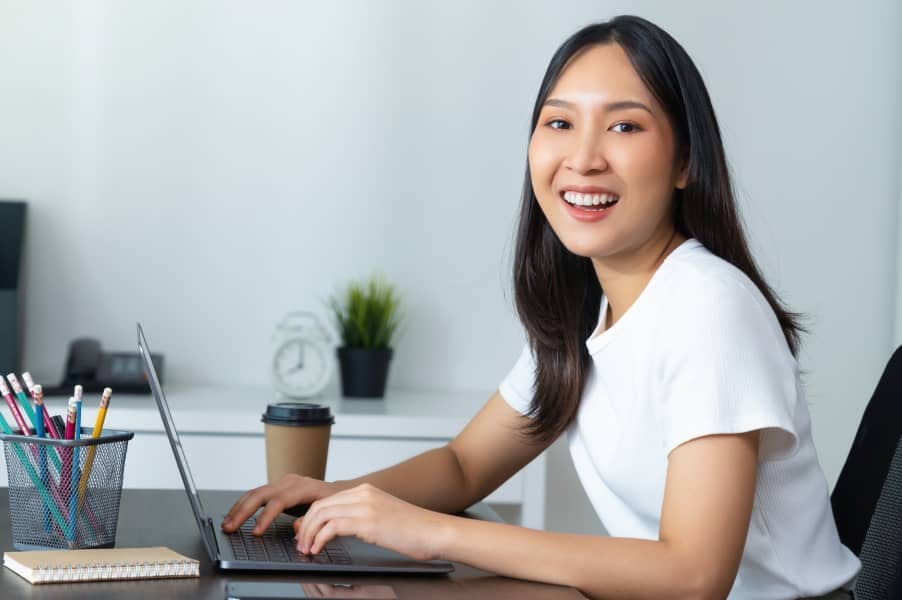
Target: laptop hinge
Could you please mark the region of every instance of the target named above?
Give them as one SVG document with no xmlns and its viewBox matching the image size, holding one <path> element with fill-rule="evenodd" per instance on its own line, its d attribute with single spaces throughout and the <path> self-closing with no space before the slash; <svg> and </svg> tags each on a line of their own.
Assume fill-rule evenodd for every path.
<svg viewBox="0 0 902 600">
<path fill-rule="evenodd" d="M 207 537 L 210 542 L 208 545 L 208 550 L 214 554 L 210 558 L 215 565 L 221 557 L 221 550 L 217 538 L 212 519 L 208 515 L 206 519 L 206 524 L 209 529 Z"/>
</svg>

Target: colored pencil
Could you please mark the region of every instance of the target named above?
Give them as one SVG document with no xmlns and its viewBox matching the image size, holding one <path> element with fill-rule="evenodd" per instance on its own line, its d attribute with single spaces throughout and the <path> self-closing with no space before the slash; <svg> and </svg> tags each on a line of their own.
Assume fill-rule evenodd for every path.
<svg viewBox="0 0 902 600">
<path fill-rule="evenodd" d="M 45 433 L 54 439 L 61 439 L 62 435 L 62 431 L 59 431 L 49 412 L 45 410 L 43 416 Z M 29 372 L 24 372 L 22 376 L 27 388 L 34 399 L 35 390 L 36 386 Z"/>
<path fill-rule="evenodd" d="M 100 405 L 91 437 L 95 439 L 101 436 L 103 428 L 106 414 L 112 394 L 112 389 L 108 387 L 104 389 Z M 79 486 L 77 511 L 81 508 L 87 488 L 88 482 L 92 468 L 96 449 L 96 446 L 91 446 L 88 450 L 88 452 L 82 478 Z"/>
<path fill-rule="evenodd" d="M 10 410 L 17 425 L 21 431 L 21 435 L 30 435 L 31 432 L 27 425 L 17 404 L 5 380 L 0 376 L 0 393 L 4 398 Z"/>
<path fill-rule="evenodd" d="M 35 412 L 31 406 L 17 378 L 15 373 L 8 373 L 7 378 L 20 405 L 25 414 L 29 419 L 32 424 L 32 428 L 36 429 L 36 423 L 35 425 L 36 416 Z M 23 435 L 25 432 L 23 429 Z"/>
<path fill-rule="evenodd" d="M 40 439 L 45 437 L 43 418 L 44 409 L 42 387 L 38 386 L 35 391 L 35 404 L 34 408 L 36 417 L 35 422 L 36 434 Z M 47 465 L 47 456 L 46 449 L 42 443 L 39 447 L 39 466 L 41 481 L 48 485 L 50 480 Z M 50 515 L 45 506 L 44 515 L 44 528 L 45 532 L 50 532 Z"/>
<path fill-rule="evenodd" d="M 28 458 L 19 443 L 9 442 L 13 443 L 14 451 L 29 477 L 43 499 L 45 507 L 49 509 L 56 523 L 59 527 L 61 531 L 65 531 L 66 526 L 65 519 L 60 512 L 57 507 L 39 476 L 34 470 Z M 0 429 L 6 434 L 12 434 L 12 431 L 4 417 L 0 413 Z"/>
</svg>

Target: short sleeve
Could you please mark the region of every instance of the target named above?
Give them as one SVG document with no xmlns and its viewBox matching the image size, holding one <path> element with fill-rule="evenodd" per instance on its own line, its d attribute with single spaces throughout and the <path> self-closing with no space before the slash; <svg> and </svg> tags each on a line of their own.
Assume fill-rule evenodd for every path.
<svg viewBox="0 0 902 600">
<path fill-rule="evenodd" d="M 528 415 L 534 394 L 535 384 L 535 362 L 529 345 L 525 344 L 521 353 L 513 367 L 499 386 L 499 393 L 510 406 L 523 415 Z"/>
<path fill-rule="evenodd" d="M 660 361 L 658 400 L 664 404 L 661 411 L 666 454 L 689 440 L 708 435 L 741 433 L 760 429 L 759 454 L 760 460 L 776 460 L 792 455 L 798 447 L 798 428 L 795 423 L 796 410 L 801 392 L 797 364 L 789 349 L 776 317 L 766 300 L 752 283 L 728 277 L 715 279 L 702 286 L 684 286 L 668 312 L 671 321 L 660 328 L 658 342 Z"/>
</svg>

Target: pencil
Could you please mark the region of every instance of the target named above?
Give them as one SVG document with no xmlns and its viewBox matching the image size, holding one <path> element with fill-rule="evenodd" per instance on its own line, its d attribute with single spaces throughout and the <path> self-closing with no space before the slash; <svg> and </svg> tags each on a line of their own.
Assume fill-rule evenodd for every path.
<svg viewBox="0 0 902 600">
<path fill-rule="evenodd" d="M 29 436 L 31 433 L 26 424 L 5 380 L 0 376 L 0 392 L 4 397 L 23 436 Z M 52 492 L 55 502 L 54 509 L 58 505 L 60 511 L 65 511 L 66 502 L 62 496 L 62 492 L 59 488 L 55 488 L 52 478 L 46 482 L 47 486 L 42 488 L 45 492 L 49 486 L 49 491 Z M 29 444 L 36 461 L 39 462 L 39 444 Z M 27 463 L 23 465 L 30 474 L 35 472 L 31 462 L 26 458 Z M 62 483 L 63 466 L 52 453 L 51 458 L 56 458 L 55 464 L 57 464 L 60 469 Z M 71 449 L 68 449 L 68 456 L 71 463 Z M 26 456 L 23 450 L 20 458 Z M 40 481 L 39 477 L 36 473 L 34 477 Z M 65 526 L 63 525 L 60 530 L 65 531 Z M 18 445 L 16 450 L 22 450 Z M 67 449 L 61 449 L 63 453 Z M 8 433 L 12 433 L 11 429 Z"/>
<path fill-rule="evenodd" d="M 51 514 L 59 527 L 61 531 L 65 531 L 65 520 L 53 500 L 50 496 L 44 484 L 32 466 L 28 458 L 22 449 L 20 443 L 14 442 L 10 442 L 22 466 L 40 494 L 46 507 L 50 509 Z M 6 434 L 12 434 L 12 431 L 4 417 L 0 413 L 0 429 Z"/>
<path fill-rule="evenodd" d="M 74 542 L 76 533 L 77 515 L 76 511 L 77 503 L 77 489 L 79 485 L 80 475 L 80 448 L 76 446 L 72 450 L 71 479 L 71 483 L 68 490 L 69 496 L 69 528 L 67 532 L 67 538 L 71 548 Z M 69 439 L 76 440 L 80 440 L 80 424 L 82 404 L 82 386 L 78 385 L 75 388 L 75 409 L 74 422 L 72 428 L 72 434 Z M 67 420 L 67 432 L 68 430 L 68 418 Z M 70 404 L 70 414 L 72 409 Z"/>
<path fill-rule="evenodd" d="M 106 414 L 112 394 L 112 388 L 106 387 L 103 392 L 100 405 L 91 437 L 95 439 L 101 436 L 103 428 Z M 79 485 L 77 510 L 80 511 L 86 492 L 96 450 L 96 446 L 90 446 L 88 452 L 82 478 Z"/>
<path fill-rule="evenodd" d="M 64 497 L 72 493 L 71 486 L 73 448 L 62 448 L 63 459 L 62 464 L 60 490 Z M 77 408 L 77 400 L 72 396 L 68 402 L 65 436 L 66 441 L 74 439 L 74 433 Z M 64 530 L 67 540 L 71 543 L 69 535 L 70 529 L 67 524 Z M 70 509 L 67 520 L 71 519 L 74 515 Z"/>
<path fill-rule="evenodd" d="M 58 417 L 51 417 L 46 407 L 43 412 L 44 432 L 54 439 L 63 439 L 65 424 L 61 428 L 57 423 Z M 99 522 L 89 502 L 84 508 L 86 513 L 81 515 L 81 521 L 95 533 L 101 529 Z M 35 384 L 29 372 L 23 372 L 22 377 L 26 386 L 34 399 L 36 392 L 39 388 L 43 399 L 43 393 L 42 386 Z M 47 484 L 61 510 L 66 512 L 65 502 L 60 495 L 60 491 L 51 477 Z M 61 453 L 66 449 L 62 448 L 54 448 L 54 451 L 49 453 L 57 473 L 62 474 Z M 81 510 L 79 505 L 79 514 Z"/>
<path fill-rule="evenodd" d="M 38 386 L 35 391 L 34 397 L 35 403 L 35 422 L 36 434 L 38 438 L 45 438 L 43 423 L 43 415 L 44 411 L 42 387 Z M 43 444 L 39 445 L 39 467 L 41 480 L 45 485 L 49 485 L 49 479 L 47 465 L 47 456 L 46 449 Z M 45 507 L 44 514 L 44 528 L 45 532 L 50 532 L 50 516 L 49 512 Z"/>
<path fill-rule="evenodd" d="M 5 380 L 0 376 L 0 394 L 2 394 L 10 410 L 17 425 L 21 431 L 21 435 L 30 435 L 31 432 L 27 425 Z"/>
<path fill-rule="evenodd" d="M 61 433 L 47 410 L 45 410 L 43 414 L 44 430 L 47 435 L 54 439 L 61 439 Z M 36 386 L 29 372 L 24 372 L 22 376 L 27 388 L 34 398 Z M 57 469 L 59 466 L 57 463 Z"/>
<path fill-rule="evenodd" d="M 43 428 L 44 434 L 52 438 L 57 439 L 60 437 L 49 415 L 49 410 L 42 410 Z M 36 386 L 33 381 L 29 373 L 27 372 L 22 375 L 33 398 L 37 404 L 36 389 L 41 387 L 41 397 L 43 400 L 43 395 L 42 386 Z M 59 453 L 59 449 L 55 449 L 55 451 L 49 454 L 58 473 L 61 468 L 61 463 Z M 39 418 L 35 409 L 35 431 L 39 430 L 37 421 Z"/>
<path fill-rule="evenodd" d="M 32 408 L 17 378 L 15 373 L 8 373 L 7 378 L 19 403 L 32 424 L 34 429 L 36 429 L 35 421 L 36 417 L 35 412 Z"/>
</svg>

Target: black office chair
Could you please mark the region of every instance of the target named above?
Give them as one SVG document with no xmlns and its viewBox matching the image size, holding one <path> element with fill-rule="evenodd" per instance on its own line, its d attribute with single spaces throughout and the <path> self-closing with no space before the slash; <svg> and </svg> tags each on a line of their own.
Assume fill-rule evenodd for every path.
<svg viewBox="0 0 902 600">
<path fill-rule="evenodd" d="M 902 346 L 892 355 L 866 408 L 852 446 L 831 497 L 832 507 L 841 541 L 861 558 L 862 568 L 855 585 L 855 600 L 902 598 L 902 443 Z"/>
</svg>

